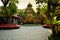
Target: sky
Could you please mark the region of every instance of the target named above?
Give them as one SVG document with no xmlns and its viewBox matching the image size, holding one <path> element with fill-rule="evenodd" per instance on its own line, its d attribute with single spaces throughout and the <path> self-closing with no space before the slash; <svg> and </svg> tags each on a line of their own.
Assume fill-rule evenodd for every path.
<svg viewBox="0 0 60 40">
<path fill-rule="evenodd" d="M 31 3 L 34 9 L 36 9 L 36 5 L 35 0 L 19 0 L 19 3 L 17 5 L 18 9 L 25 9 L 27 7 L 28 3 Z M 2 6 L 3 5 L 1 1 L 0 2 L 0 6 Z"/>
</svg>

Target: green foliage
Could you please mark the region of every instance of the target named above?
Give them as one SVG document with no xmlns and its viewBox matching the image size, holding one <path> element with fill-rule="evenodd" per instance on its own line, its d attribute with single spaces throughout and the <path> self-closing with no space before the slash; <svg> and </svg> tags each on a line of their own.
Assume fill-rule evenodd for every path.
<svg viewBox="0 0 60 40">
<path fill-rule="evenodd" d="M 17 13 L 17 7 L 15 3 L 10 3 L 6 10 L 5 9 L 5 13 L 4 11 L 2 15 L 6 17 L 7 16 L 11 17 L 12 15 L 13 17 L 14 13 Z"/>
<path fill-rule="evenodd" d="M 8 1 L 7 5 L 9 3 L 9 5 L 8 6 L 6 5 L 6 7 L 4 5 L 5 9 L 2 9 L 2 16 L 6 17 L 6 16 L 9 16 L 9 17 L 13 16 L 14 13 L 17 13 L 17 6 L 16 6 L 16 2 L 17 0 L 14 1 L 14 0 L 9 0 L 9 1 L 7 0 L 1 1 L 4 2 L 5 1 L 6 2 Z M 5 3 L 2 3 L 5 4 Z M 9 2 L 10 1 L 10 2 Z"/>
<path fill-rule="evenodd" d="M 7 9 L 7 11 L 11 17 L 14 13 L 17 13 L 17 7 L 15 3 L 10 3 Z"/>
<path fill-rule="evenodd" d="M 43 13 L 47 15 L 47 19 L 49 20 L 51 24 L 52 24 L 56 23 L 54 21 L 55 19 L 54 18 L 56 14 L 60 12 L 60 9 L 58 8 L 56 7 L 60 6 L 60 0 L 42 0 L 42 3 L 41 2 L 41 0 L 36 0 L 36 3 L 39 5 L 37 6 L 41 5 L 39 6 L 41 7 L 42 5 L 39 4 L 41 4 L 46 3 L 47 3 L 46 7 L 43 6 L 42 8 L 40 8 L 40 14 L 41 13 Z M 55 9 L 57 8 L 57 10 Z M 38 11 L 37 10 L 37 12 L 38 12 Z"/>
<path fill-rule="evenodd" d="M 23 10 L 19 9 L 17 11 L 18 15 L 22 16 L 23 14 Z"/>
<path fill-rule="evenodd" d="M 40 7 L 37 7 L 37 17 L 40 13 Z"/>
<path fill-rule="evenodd" d="M 18 8 L 17 12 L 19 16 L 24 16 L 24 14 L 23 10 L 19 9 Z"/>
<path fill-rule="evenodd" d="M 47 3 L 49 1 L 47 0 L 36 0 L 36 4 L 43 3 Z"/>
<path fill-rule="evenodd" d="M 41 2 L 42 4 L 42 0 L 36 0 L 36 4 L 39 4 Z"/>
<path fill-rule="evenodd" d="M 40 8 L 40 13 L 44 13 L 44 15 L 47 11 L 47 5 Z"/>
<path fill-rule="evenodd" d="M 15 3 L 19 3 L 18 0 L 9 0 L 13 3 L 14 2 Z"/>
<path fill-rule="evenodd" d="M 3 7 L 2 5 L 0 8 L 0 13 L 2 11 Z"/>
<path fill-rule="evenodd" d="M 40 13 L 40 6 L 41 0 L 36 0 L 36 4 L 38 4 L 37 9 L 37 17 Z"/>
<path fill-rule="evenodd" d="M 2 15 L 0 16 L 4 17 L 3 20 L 7 22 L 5 23 L 11 23 L 10 17 L 11 17 L 15 14 L 13 13 L 17 13 L 17 8 L 16 4 L 18 0 L 1 0 L 3 4 L 3 7 L 1 13 Z M 7 5 L 8 5 L 8 6 L 7 7 Z"/>
</svg>

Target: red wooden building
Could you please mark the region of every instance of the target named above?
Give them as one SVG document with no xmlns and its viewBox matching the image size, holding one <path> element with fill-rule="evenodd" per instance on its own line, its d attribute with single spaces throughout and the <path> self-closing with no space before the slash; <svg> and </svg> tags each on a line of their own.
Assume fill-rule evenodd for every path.
<svg viewBox="0 0 60 40">
<path fill-rule="evenodd" d="M 4 22 L 3 18 L 0 18 L 0 29 L 12 29 L 19 28 L 18 21 L 19 18 L 20 20 L 20 17 L 14 14 L 10 19 L 13 21 L 10 23 L 4 23 Z M 3 23 L 2 24 L 2 22 L 3 22 Z"/>
</svg>

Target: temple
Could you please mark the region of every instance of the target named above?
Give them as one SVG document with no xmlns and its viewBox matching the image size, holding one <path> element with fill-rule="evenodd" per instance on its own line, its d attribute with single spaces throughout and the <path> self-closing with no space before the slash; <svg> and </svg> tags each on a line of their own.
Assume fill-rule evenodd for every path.
<svg viewBox="0 0 60 40">
<path fill-rule="evenodd" d="M 33 23 L 34 22 L 34 18 L 35 14 L 34 16 L 35 12 L 32 7 L 32 4 L 30 2 L 27 6 L 27 8 L 26 8 L 24 13 L 26 14 L 24 21 L 24 23 L 28 22 L 29 23 Z"/>
</svg>

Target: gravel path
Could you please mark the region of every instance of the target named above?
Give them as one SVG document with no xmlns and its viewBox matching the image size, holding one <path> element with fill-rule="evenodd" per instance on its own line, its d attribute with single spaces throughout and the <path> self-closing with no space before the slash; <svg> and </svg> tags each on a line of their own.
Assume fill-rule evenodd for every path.
<svg viewBox="0 0 60 40">
<path fill-rule="evenodd" d="M 48 36 L 51 34 L 51 30 L 43 28 L 43 27 L 39 25 L 37 26 L 32 26 L 28 25 L 30 26 L 24 25 L 25 26 L 21 25 L 19 29 L 7 30 L 0 30 L 0 40 L 48 40 Z"/>
</svg>

